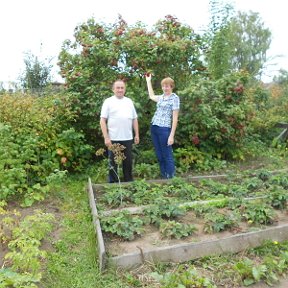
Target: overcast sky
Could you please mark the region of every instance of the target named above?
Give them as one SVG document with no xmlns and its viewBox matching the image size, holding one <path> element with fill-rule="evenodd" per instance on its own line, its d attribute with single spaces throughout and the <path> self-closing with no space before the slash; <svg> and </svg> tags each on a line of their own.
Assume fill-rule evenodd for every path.
<svg viewBox="0 0 288 288">
<path fill-rule="evenodd" d="M 30 51 L 41 59 L 47 58 L 53 58 L 55 64 L 64 39 L 73 39 L 74 28 L 79 24 L 93 17 L 99 22 L 114 23 L 117 19 L 119 14 L 131 25 L 139 21 L 150 26 L 169 14 L 177 17 L 180 22 L 189 25 L 197 32 L 207 28 L 209 21 L 209 0 L 146 0 L 142 1 L 132 0 L 78 0 L 51 0 L 47 1 L 41 0 L 7 0 L 1 2 L 0 33 L 1 37 L 0 64 L 0 82 L 16 81 L 24 67 L 24 53 Z M 274 66 L 270 65 L 264 80 L 269 82 L 281 67 L 288 71 L 288 39 L 287 35 L 288 19 L 285 0 L 230 0 L 236 10 L 258 12 L 265 24 L 265 28 L 269 28 L 272 33 L 272 44 L 267 56 L 272 59 L 269 64 L 277 63 Z M 61 80 L 60 76 L 55 76 L 54 80 Z M 275 57 L 282 54 L 284 57 Z"/>
</svg>

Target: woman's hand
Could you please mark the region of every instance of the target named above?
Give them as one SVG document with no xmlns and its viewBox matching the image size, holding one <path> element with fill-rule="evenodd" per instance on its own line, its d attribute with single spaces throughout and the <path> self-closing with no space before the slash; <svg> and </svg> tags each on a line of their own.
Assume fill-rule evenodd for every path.
<svg viewBox="0 0 288 288">
<path fill-rule="evenodd" d="M 146 79 L 146 81 L 151 81 L 152 74 L 150 73 L 145 73 L 144 75 Z"/>
<path fill-rule="evenodd" d="M 170 146 L 174 144 L 174 137 L 173 136 L 169 136 L 167 143 L 168 146 Z"/>
</svg>

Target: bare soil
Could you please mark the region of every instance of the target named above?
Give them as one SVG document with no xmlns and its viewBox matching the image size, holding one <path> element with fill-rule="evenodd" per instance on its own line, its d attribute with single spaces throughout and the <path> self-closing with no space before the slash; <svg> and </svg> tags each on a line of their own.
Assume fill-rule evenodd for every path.
<svg viewBox="0 0 288 288">
<path fill-rule="evenodd" d="M 41 245 L 40 249 L 47 251 L 53 251 L 53 247 L 51 241 L 56 241 L 60 239 L 61 235 L 62 229 L 57 223 L 60 223 L 61 215 L 59 208 L 59 203 L 52 199 L 46 199 L 46 200 L 36 203 L 31 207 L 21 207 L 18 202 L 10 202 L 5 209 L 8 213 L 7 215 L 0 215 L 0 224 L 3 218 L 11 216 L 19 222 L 27 216 L 35 214 L 35 210 L 40 210 L 45 213 L 49 213 L 53 214 L 55 218 L 55 222 L 54 229 L 50 234 L 48 238 L 43 239 Z M 5 268 L 5 261 L 4 257 L 8 251 L 7 243 L 0 241 L 0 268 Z M 17 211 L 19 214 L 19 216 L 15 216 L 13 213 Z"/>
<path fill-rule="evenodd" d="M 236 234 L 254 231 L 257 229 L 264 229 L 268 227 L 274 227 L 278 225 L 288 224 L 288 214 L 287 210 L 282 211 L 276 211 L 277 215 L 277 220 L 272 225 L 266 226 L 262 225 L 261 227 L 251 226 L 244 222 L 238 223 L 238 227 L 232 228 L 234 229 L 216 233 L 204 233 L 204 222 L 203 218 L 197 218 L 192 211 L 186 213 L 186 215 L 175 220 L 182 223 L 191 224 L 196 225 L 197 231 L 190 236 L 180 239 L 169 239 L 161 237 L 161 235 L 158 228 L 153 225 L 145 225 L 145 232 L 134 240 L 130 241 L 125 241 L 119 237 L 115 237 L 104 233 L 104 240 L 107 252 L 111 256 L 115 256 L 132 253 L 142 250 L 149 250 L 158 247 L 170 246 L 178 244 L 209 241 L 214 240 L 222 239 Z"/>
</svg>

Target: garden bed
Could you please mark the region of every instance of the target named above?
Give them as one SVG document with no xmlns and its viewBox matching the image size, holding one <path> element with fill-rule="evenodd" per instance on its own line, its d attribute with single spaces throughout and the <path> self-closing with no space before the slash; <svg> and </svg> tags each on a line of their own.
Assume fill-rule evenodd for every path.
<svg viewBox="0 0 288 288">
<path fill-rule="evenodd" d="M 250 226 L 246 223 L 243 222 L 233 229 L 221 232 L 205 233 L 204 230 L 205 228 L 203 219 L 200 220 L 193 215 L 193 213 L 188 213 L 178 221 L 186 224 L 193 223 L 193 224 L 197 230 L 190 236 L 187 236 L 180 239 L 162 237 L 162 236 L 158 228 L 153 225 L 146 225 L 143 234 L 131 241 L 126 241 L 119 237 L 111 237 L 111 235 L 104 235 L 104 240 L 106 244 L 107 253 L 112 257 L 135 252 L 150 250 L 160 247 L 189 243 L 197 243 L 207 241 L 212 241 L 224 239 L 239 234 L 245 234 L 249 233 L 252 234 L 256 231 L 256 235 L 260 231 L 267 229 L 268 226 L 264 226 L 256 228 Z M 269 226 L 269 228 L 281 227 L 288 226 L 288 218 L 285 212 L 279 212 L 277 216 L 277 222 Z M 280 239 L 273 239 L 278 241 Z"/>
<path fill-rule="evenodd" d="M 92 209 L 93 220 L 97 235 L 100 264 L 100 268 L 105 268 L 107 260 L 122 268 L 130 268 L 141 264 L 146 261 L 161 262 L 181 262 L 209 255 L 227 252 L 238 252 L 247 248 L 259 246 L 265 240 L 283 241 L 288 238 L 288 217 L 286 208 L 288 181 L 284 174 L 261 171 L 254 177 L 235 177 L 229 180 L 222 175 L 211 180 L 211 176 L 202 176 L 192 179 L 175 179 L 171 181 L 165 181 L 149 182 L 142 180 L 137 183 L 116 185 L 115 184 L 103 185 L 92 184 L 90 178 L 88 182 L 90 205 Z"/>
</svg>

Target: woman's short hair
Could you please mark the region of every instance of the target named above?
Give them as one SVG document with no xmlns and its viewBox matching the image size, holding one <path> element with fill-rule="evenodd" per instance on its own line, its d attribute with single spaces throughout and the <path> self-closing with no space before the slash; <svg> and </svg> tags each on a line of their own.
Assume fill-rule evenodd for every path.
<svg viewBox="0 0 288 288">
<path fill-rule="evenodd" d="M 175 83 L 173 79 L 169 77 L 165 78 L 161 81 L 161 86 L 166 85 L 170 85 L 172 89 L 175 87 Z"/>
</svg>

